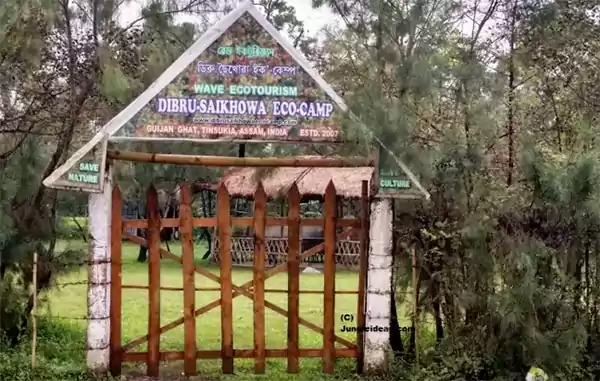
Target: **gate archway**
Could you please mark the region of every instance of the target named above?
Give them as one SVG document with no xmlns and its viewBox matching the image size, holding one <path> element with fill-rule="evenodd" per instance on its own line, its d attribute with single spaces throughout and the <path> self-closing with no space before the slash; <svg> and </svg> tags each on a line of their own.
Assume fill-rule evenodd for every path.
<svg viewBox="0 0 600 381">
<path fill-rule="evenodd" d="M 112 315 L 108 301 L 119 297 L 107 271 L 112 267 L 112 278 L 118 283 L 119 248 L 114 247 L 116 258 L 111 254 L 109 232 L 118 238 L 122 227 L 146 226 L 153 232 L 147 243 L 154 259 L 149 264 L 151 274 L 160 274 L 160 253 L 168 257 L 171 253 L 160 248 L 157 226 L 189 227 L 190 223 L 182 220 L 159 219 L 153 207 L 147 221 L 125 222 L 110 227 L 111 163 L 118 160 L 151 163 L 232 167 L 256 166 L 271 167 L 287 166 L 310 167 L 373 166 L 375 170 L 371 184 L 373 219 L 370 271 L 372 275 L 367 292 L 370 324 L 389 327 L 393 215 L 391 198 L 430 198 L 428 193 L 403 163 L 367 127 L 352 116 L 343 100 L 289 41 L 285 39 L 254 5 L 248 0 L 211 27 L 140 95 L 106 124 L 43 182 L 48 187 L 88 192 L 92 241 L 88 293 L 87 362 L 90 369 L 101 372 L 109 366 L 108 325 Z M 354 143 L 359 135 L 374 144 L 371 148 L 381 147 L 390 160 L 358 160 L 359 164 L 349 164 L 349 159 L 253 158 L 231 158 L 118 151 L 118 143 L 144 141 L 211 143 L 219 142 L 256 143 L 288 142 L 301 143 L 342 143 L 351 137 Z M 190 365 L 192 354 L 198 352 L 188 348 L 181 353 L 161 353 L 156 344 L 162 329 L 156 315 L 152 315 L 148 338 L 150 348 L 146 354 L 129 354 L 114 340 L 112 356 L 121 356 L 117 363 L 133 358 L 147 361 L 154 375 L 159 360 L 184 357 Z M 378 332 L 366 332 L 368 345 L 356 345 L 369 353 L 365 365 L 379 371 L 386 368 L 385 348 L 390 339 Z M 261 293 L 231 283 L 230 271 L 224 271 L 219 278 L 221 293 L 254 298 Z M 331 331 L 331 308 L 321 329 L 328 344 L 323 350 L 325 364 L 331 364 L 336 352 L 331 343 L 336 337 Z M 225 214 L 213 221 L 191 218 L 191 225 L 213 224 L 224 234 L 235 219 Z M 224 348 L 219 352 L 227 371 L 233 358 L 250 352 L 236 352 L 229 342 L 230 334 L 225 332 Z M 328 264 L 335 255 L 334 237 L 323 242 Z M 211 308 L 221 305 L 224 318 L 229 319 L 231 301 L 222 297 Z M 153 284 L 146 287 L 152 291 L 151 307 L 156 305 L 161 286 Z M 298 349 L 270 352 L 258 350 L 262 357 L 272 354 L 299 355 Z M 188 276 L 193 270 L 187 253 L 181 260 Z M 327 279 L 326 300 L 333 299 L 332 281 Z M 226 243 L 221 250 L 229 251 L 229 236 L 222 236 L 218 241 Z M 254 242 L 263 242 L 254 249 L 264 251 L 264 237 Z M 328 223 L 329 229 L 335 231 L 337 221 Z M 186 293 L 188 299 L 192 289 L 188 285 Z M 117 336 L 119 328 L 109 333 Z M 220 266 L 231 267 L 227 261 Z M 254 219 L 245 223 L 256 224 Z"/>
</svg>

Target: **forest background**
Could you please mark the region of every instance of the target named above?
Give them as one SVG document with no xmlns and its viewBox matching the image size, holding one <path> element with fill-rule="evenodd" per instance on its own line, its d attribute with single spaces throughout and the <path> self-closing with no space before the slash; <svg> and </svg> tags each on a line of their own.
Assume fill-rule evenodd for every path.
<svg viewBox="0 0 600 381">
<path fill-rule="evenodd" d="M 268 19 L 285 32 L 357 114 L 410 166 L 433 196 L 427 204 L 397 205 L 396 282 L 408 286 L 410 269 L 407 248 L 416 246 L 419 259 L 419 311 L 434 318 L 433 328 L 422 333 L 418 347 L 413 334 L 396 347 L 401 370 L 394 376 L 426 380 L 520 380 L 531 365 L 541 366 L 558 379 L 571 380 L 600 378 L 600 148 L 596 139 L 600 129 L 600 1 L 586 0 L 313 0 L 314 7 L 327 7 L 342 23 L 326 27 L 319 41 L 308 34 L 288 0 L 259 0 Z M 150 0 L 136 20 L 125 25 L 116 21 L 127 0 L 4 0 L 0 5 L 0 252 L 0 328 L 6 348 L 19 346 L 29 319 L 32 252 L 39 251 L 43 270 L 40 289 L 52 287 L 51 277 L 66 268 L 60 262 L 70 256 L 54 245 L 61 235 L 58 217 L 85 214 L 87 197 L 55 192 L 40 183 L 103 124 L 135 98 L 217 18 L 237 5 L 223 0 Z M 153 181 L 218 180 L 218 170 L 202 168 L 174 170 L 166 166 L 124 166 L 118 175 L 127 197 L 135 197 Z M 186 146 L 186 152 L 238 156 L 238 145 Z M 282 155 L 323 153 L 319 146 L 302 146 L 270 145 L 269 154 Z M 264 145 L 247 145 L 246 155 L 265 155 Z M 179 14 L 192 15 L 197 23 L 176 22 Z M 416 346 L 419 352 L 419 369 L 414 368 Z"/>
</svg>

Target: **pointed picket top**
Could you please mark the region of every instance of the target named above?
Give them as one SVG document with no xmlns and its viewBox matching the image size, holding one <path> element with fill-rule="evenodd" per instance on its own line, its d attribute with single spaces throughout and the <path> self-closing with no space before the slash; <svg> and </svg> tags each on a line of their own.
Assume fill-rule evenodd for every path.
<svg viewBox="0 0 600 381">
<path fill-rule="evenodd" d="M 152 183 L 148 188 L 147 193 L 146 210 L 146 214 L 149 220 L 155 220 L 159 219 L 159 209 L 158 194 L 156 189 Z"/>
<path fill-rule="evenodd" d="M 248 0 L 211 27 L 188 49 L 144 92 L 111 120 L 90 140 L 44 181 L 44 186 L 87 191 L 71 183 L 61 184 L 59 180 L 70 172 L 91 151 L 103 141 L 159 140 L 164 141 L 242 141 L 271 142 L 275 141 L 342 142 L 344 137 L 341 128 L 341 117 L 348 115 L 355 121 L 365 135 L 391 153 L 378 137 L 350 112 L 342 99 L 317 72 L 303 55 L 285 38 L 276 29 L 254 5 Z M 427 199 L 429 194 L 402 162 L 392 155 L 402 170 Z M 234 77 L 241 76 L 243 81 Z"/>
<path fill-rule="evenodd" d="M 260 203 L 262 206 L 262 204 L 266 205 L 267 197 L 262 181 L 259 181 L 257 187 L 255 191 L 254 200 L 255 205 Z"/>
<path fill-rule="evenodd" d="M 325 195 L 324 199 L 326 207 L 324 208 L 328 209 L 328 204 L 332 209 L 328 210 L 328 212 L 332 212 L 330 211 L 333 210 L 334 216 L 337 209 L 338 208 L 331 206 L 337 204 L 337 192 L 334 184 L 332 180 L 331 179 L 327 186 L 325 191 Z"/>
<path fill-rule="evenodd" d="M 112 200 L 118 199 L 119 200 L 121 199 L 122 195 L 119 187 L 118 184 L 116 184 L 113 186 L 112 193 Z"/>
<path fill-rule="evenodd" d="M 290 187 L 288 191 L 288 200 L 291 206 L 292 205 L 300 205 L 301 197 L 296 181 L 294 181 Z"/>
<path fill-rule="evenodd" d="M 113 232 L 112 234 L 120 235 L 122 230 L 123 204 L 122 195 L 119 187 L 116 183 L 112 190 L 111 203 L 112 201 L 111 220 L 111 227 Z M 117 232 L 114 232 L 116 228 Z M 120 244 L 120 238 L 119 241 Z"/>
<path fill-rule="evenodd" d="M 179 189 L 181 196 L 181 204 L 190 205 L 192 204 L 192 200 L 193 200 L 191 189 L 189 185 L 190 184 L 185 183 L 180 185 Z"/>
<path fill-rule="evenodd" d="M 230 195 L 225 183 L 222 182 L 217 191 L 217 203 L 222 200 L 222 201 L 226 201 L 229 202 L 229 197 Z"/>
</svg>

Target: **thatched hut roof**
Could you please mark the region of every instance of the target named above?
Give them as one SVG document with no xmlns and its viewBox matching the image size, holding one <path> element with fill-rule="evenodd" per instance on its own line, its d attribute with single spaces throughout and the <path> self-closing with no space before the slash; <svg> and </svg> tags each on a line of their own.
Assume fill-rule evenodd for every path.
<svg viewBox="0 0 600 381">
<path fill-rule="evenodd" d="M 374 170 L 374 167 L 342 168 L 324 168 L 286 167 L 271 169 L 243 167 L 245 168 L 232 168 L 225 173 L 221 180 L 226 186 L 230 194 L 235 197 L 252 197 L 257 187 L 258 182 L 261 178 L 268 197 L 277 198 L 285 196 L 293 182 L 297 183 L 301 196 L 306 197 L 322 197 L 328 184 L 332 179 L 338 195 L 347 198 L 361 198 L 362 180 L 370 181 Z"/>
</svg>

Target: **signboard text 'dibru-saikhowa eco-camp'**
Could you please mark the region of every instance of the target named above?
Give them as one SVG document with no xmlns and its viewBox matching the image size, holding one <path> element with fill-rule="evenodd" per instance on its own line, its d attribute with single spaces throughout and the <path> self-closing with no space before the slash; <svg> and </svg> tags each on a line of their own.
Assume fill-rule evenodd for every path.
<svg viewBox="0 0 600 381">
<path fill-rule="evenodd" d="M 211 27 L 162 73 L 149 88 L 109 121 L 86 143 L 75 152 L 67 161 L 44 180 L 44 185 L 55 188 L 70 189 L 102 193 L 106 168 L 107 142 L 154 140 L 160 141 L 311 142 L 340 142 L 350 139 L 351 130 L 342 130 L 342 122 L 349 112 L 344 102 L 307 61 L 275 28 L 253 4 L 248 0 Z M 400 175 L 387 173 L 383 178 L 382 188 L 406 188 L 406 182 Z M 428 196 L 407 168 L 398 161 L 403 171 L 421 191 Z M 372 134 L 368 128 L 359 123 L 364 133 Z M 383 146 L 382 142 L 375 137 L 376 142 Z M 353 116 L 346 121 L 356 120 Z M 344 123 L 345 128 L 352 124 Z"/>
<path fill-rule="evenodd" d="M 250 14 L 245 13 L 169 85 L 165 88 L 112 138 L 196 139 L 201 140 L 220 139 L 238 141 L 312 141 L 335 142 L 341 140 L 337 107 L 314 80 L 278 42 Z"/>
</svg>

